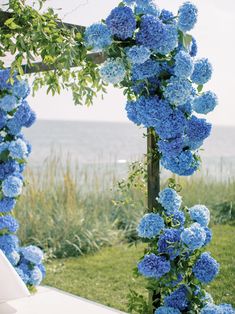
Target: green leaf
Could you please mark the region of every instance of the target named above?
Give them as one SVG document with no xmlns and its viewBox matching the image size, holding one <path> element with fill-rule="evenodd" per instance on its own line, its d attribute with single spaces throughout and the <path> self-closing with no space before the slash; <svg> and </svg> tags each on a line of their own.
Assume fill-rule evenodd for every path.
<svg viewBox="0 0 235 314">
<path fill-rule="evenodd" d="M 6 20 L 4 24 L 5 25 L 10 29 L 14 30 L 15 29 L 19 28 L 21 27 L 14 22 L 15 18 L 11 18 L 7 20 Z"/>
<path fill-rule="evenodd" d="M 192 36 L 188 34 L 183 34 L 183 46 L 187 49 L 188 49 L 192 41 Z"/>
<path fill-rule="evenodd" d="M 203 90 L 203 85 L 198 85 L 197 89 L 199 93 Z"/>
</svg>

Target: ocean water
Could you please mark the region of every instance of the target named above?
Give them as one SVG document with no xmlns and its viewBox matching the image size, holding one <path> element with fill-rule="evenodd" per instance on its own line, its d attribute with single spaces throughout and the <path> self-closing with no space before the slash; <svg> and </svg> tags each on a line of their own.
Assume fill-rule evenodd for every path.
<svg viewBox="0 0 235 314">
<path fill-rule="evenodd" d="M 43 164 L 44 160 L 53 154 L 60 156 L 64 161 L 69 154 L 72 161 L 79 163 L 79 165 L 115 165 L 121 169 L 125 169 L 127 163 L 136 160 L 140 160 L 146 152 L 146 139 L 143 135 L 147 130 L 128 123 L 64 121 L 46 121 L 38 120 L 34 126 L 24 131 L 27 138 L 32 144 L 33 148 L 29 161 L 29 166 L 40 168 Z M 226 178 L 235 176 L 235 127 L 224 127 L 214 126 L 211 136 L 206 140 L 201 153 L 203 161 L 203 174 Z"/>
</svg>

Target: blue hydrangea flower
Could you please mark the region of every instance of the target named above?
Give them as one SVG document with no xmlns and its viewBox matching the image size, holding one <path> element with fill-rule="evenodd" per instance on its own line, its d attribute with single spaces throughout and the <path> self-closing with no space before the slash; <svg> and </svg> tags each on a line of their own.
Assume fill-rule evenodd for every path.
<svg viewBox="0 0 235 314">
<path fill-rule="evenodd" d="M 148 238 L 150 239 L 155 237 L 160 234 L 161 230 L 165 227 L 164 220 L 159 214 L 151 213 L 144 215 L 139 224 L 137 228 L 137 230 L 139 237 Z"/>
<path fill-rule="evenodd" d="M 208 91 L 199 96 L 194 99 L 193 103 L 193 107 L 194 111 L 200 114 L 207 114 L 215 109 L 215 108 L 218 104 L 218 99 L 215 93 Z"/>
<path fill-rule="evenodd" d="M 185 32 L 189 31 L 193 28 L 197 21 L 197 19 L 198 11 L 196 6 L 190 2 L 185 2 L 184 4 L 180 6 L 178 13 L 178 26 L 181 31 Z"/>
<path fill-rule="evenodd" d="M 214 304 L 208 304 L 204 307 L 203 307 L 200 313 L 203 314 L 221 314 L 223 313 L 220 308 L 220 307 Z"/>
<path fill-rule="evenodd" d="M 157 200 L 163 207 L 168 215 L 171 215 L 175 213 L 175 211 L 178 211 L 181 206 L 182 202 L 182 198 L 181 197 L 174 189 L 170 188 L 166 188 L 160 192 L 158 197 Z"/>
<path fill-rule="evenodd" d="M 152 15 L 143 15 L 141 19 L 140 28 L 139 32 L 137 33 L 136 38 L 137 43 L 145 46 L 161 54 L 166 54 L 172 51 L 178 44 L 178 37 L 177 28 L 173 25 L 164 24 L 159 18 Z"/>
<path fill-rule="evenodd" d="M 10 252 L 14 251 L 18 251 L 19 247 L 19 241 L 17 236 L 15 235 L 9 234 L 5 234 L 0 237 L 0 248 L 4 253 L 8 254 Z"/>
<path fill-rule="evenodd" d="M 193 71 L 194 64 L 193 63 L 192 59 L 188 53 L 182 50 L 178 52 L 174 58 L 175 60 L 174 72 L 175 76 L 182 78 L 186 78 L 190 77 Z"/>
<path fill-rule="evenodd" d="M 142 124 L 141 123 L 140 116 L 138 114 L 137 105 L 136 107 L 136 102 L 134 101 L 128 101 L 125 108 L 126 110 L 128 119 L 138 125 Z"/>
<path fill-rule="evenodd" d="M 158 251 L 159 253 L 168 254 L 170 259 L 170 260 L 174 260 L 179 254 L 180 252 L 179 248 L 180 236 L 180 232 L 178 229 L 174 229 L 170 228 L 169 229 L 165 229 L 163 233 L 160 236 L 158 242 Z"/>
<path fill-rule="evenodd" d="M 206 206 L 202 205 L 196 205 L 190 208 L 189 209 L 189 213 L 192 220 L 198 223 L 202 226 L 204 227 L 208 226 L 210 219 L 210 212 Z"/>
<path fill-rule="evenodd" d="M 191 250 L 195 250 L 200 248 L 204 245 L 206 238 L 206 233 L 203 227 L 201 227 L 198 223 L 194 223 L 189 227 L 184 229 L 181 234 L 181 239 L 184 244 Z"/>
<path fill-rule="evenodd" d="M 160 14 L 160 19 L 165 23 L 175 23 L 174 18 L 174 14 L 170 11 L 163 9 L 162 10 Z"/>
<path fill-rule="evenodd" d="M 216 277 L 219 272 L 219 263 L 213 258 L 211 256 L 208 252 L 203 252 L 199 258 L 194 265 L 192 270 L 196 278 L 201 282 L 207 284 L 211 282 Z"/>
<path fill-rule="evenodd" d="M 5 213 L 9 212 L 14 208 L 16 204 L 16 200 L 12 198 L 8 198 L 6 197 L 0 200 L 0 213 Z"/>
<path fill-rule="evenodd" d="M 85 43 L 87 47 L 91 47 L 93 51 L 98 52 L 102 51 L 102 50 L 112 44 L 112 36 L 111 32 L 106 25 L 105 25 L 101 23 L 96 23 L 86 28 L 84 36 Z"/>
<path fill-rule="evenodd" d="M 7 252 L 6 255 L 7 258 L 12 265 L 15 266 L 19 263 L 20 257 L 19 253 L 16 251 L 10 251 L 12 252 Z"/>
<path fill-rule="evenodd" d="M 27 273 L 23 271 L 23 269 L 19 267 L 15 267 L 15 269 L 18 274 L 22 280 L 25 284 L 28 284 L 29 278 L 28 274 Z"/>
<path fill-rule="evenodd" d="M 43 255 L 43 253 L 41 249 L 35 246 L 31 245 L 26 247 L 21 248 L 21 253 L 25 260 L 26 260 L 32 263 L 37 265 L 42 263 Z"/>
<path fill-rule="evenodd" d="M 30 127 L 35 123 L 36 119 L 36 113 L 32 110 L 30 110 L 30 114 L 29 118 L 24 124 L 25 127 L 28 128 Z"/>
<path fill-rule="evenodd" d="M 187 122 L 186 137 L 187 135 L 188 145 L 191 147 L 198 143 L 201 143 L 210 135 L 212 126 L 211 123 L 209 123 L 204 119 L 197 118 L 196 116 L 192 116 Z"/>
<path fill-rule="evenodd" d="M 14 233 L 18 230 L 19 226 L 19 224 L 17 220 L 13 217 L 10 215 L 6 215 L 4 216 L 0 216 L 0 231 L 4 229 L 5 229 L 9 232 Z"/>
<path fill-rule="evenodd" d="M 6 113 L 1 109 L 0 110 L 0 128 L 1 130 L 4 126 L 5 127 L 7 119 Z"/>
<path fill-rule="evenodd" d="M 13 85 L 12 87 L 12 91 L 13 95 L 17 97 L 18 98 L 25 98 L 29 95 L 30 91 L 29 85 L 27 81 L 28 80 L 16 80 Z"/>
<path fill-rule="evenodd" d="M 154 314 L 181 314 L 181 313 L 178 309 L 171 307 L 162 306 L 158 308 L 157 308 Z"/>
<path fill-rule="evenodd" d="M 211 79 L 212 73 L 212 66 L 210 62 L 205 58 L 204 58 L 197 60 L 194 64 L 194 68 L 193 72 L 191 76 L 191 79 L 195 84 L 202 85 L 206 83 Z"/>
<path fill-rule="evenodd" d="M 8 120 L 7 125 L 9 133 L 13 135 L 17 135 L 20 131 L 23 126 L 28 127 L 29 127 L 34 123 L 36 119 L 36 115 L 34 111 L 32 111 L 30 107 L 26 101 L 23 101 L 21 105 L 18 108 L 12 119 Z"/>
<path fill-rule="evenodd" d="M 17 140 L 12 142 L 9 144 L 9 148 L 10 156 L 13 158 L 19 159 L 23 159 L 27 157 L 27 152 L 28 154 L 27 147 L 27 146 L 25 142 L 21 139 L 17 139 Z"/>
<path fill-rule="evenodd" d="M 156 4 L 151 1 L 147 1 L 145 0 L 145 3 L 141 4 L 140 1 L 136 1 L 137 5 L 135 9 L 135 14 L 139 15 L 144 14 L 148 14 L 156 16 L 159 16 L 160 14 L 160 10 L 158 6 L 156 6 Z"/>
<path fill-rule="evenodd" d="M 192 41 L 191 41 L 189 49 L 189 53 L 191 57 L 195 57 L 196 56 L 198 51 L 197 42 L 194 37 L 192 37 Z"/>
<path fill-rule="evenodd" d="M 4 152 L 8 150 L 9 145 L 10 144 L 6 142 L 2 142 L 1 144 L 0 142 L 0 154 L 2 154 Z"/>
<path fill-rule="evenodd" d="M 20 104 L 19 100 L 14 96 L 12 95 L 6 95 L 1 98 L 0 99 L 0 109 L 4 110 L 6 112 L 10 112 L 17 108 Z"/>
<path fill-rule="evenodd" d="M 22 191 L 23 184 L 22 180 L 15 176 L 8 176 L 2 183 L 2 188 L 3 194 L 7 197 L 15 197 L 20 195 Z"/>
<path fill-rule="evenodd" d="M 159 75 L 161 71 L 160 65 L 159 62 L 150 59 L 145 62 L 141 64 L 134 64 L 132 67 L 132 80 L 135 81 L 153 77 Z"/>
<path fill-rule="evenodd" d="M 131 88 L 137 97 L 138 97 L 141 95 L 152 96 L 156 96 L 156 91 L 160 86 L 160 81 L 157 76 L 153 76 L 148 78 L 143 81 L 144 80 L 138 81 L 134 81 L 133 79 Z"/>
<path fill-rule="evenodd" d="M 160 120 L 166 120 L 166 117 L 172 113 L 173 113 L 173 111 L 170 106 L 167 102 L 163 100 L 159 100 L 159 98 L 157 97 L 149 97 L 141 96 L 141 97 L 136 100 L 138 101 L 132 101 L 127 103 L 126 110 L 127 110 L 128 118 L 135 123 L 139 125 L 140 124 L 144 125 L 145 127 L 149 127 L 154 126 L 159 123 Z"/>
<path fill-rule="evenodd" d="M 136 28 L 136 22 L 135 17 L 132 11 L 129 7 L 116 7 L 111 11 L 110 15 L 106 18 L 106 23 L 112 34 L 123 40 L 125 40 L 132 37 L 133 34 Z"/>
<path fill-rule="evenodd" d="M 42 264 L 40 264 L 36 266 L 40 269 L 40 270 L 42 274 L 42 277 L 45 278 L 46 274 L 46 269 L 44 265 Z"/>
<path fill-rule="evenodd" d="M 177 137 L 177 138 L 170 140 L 159 140 L 158 143 L 159 152 L 160 152 L 164 155 L 172 156 L 176 156 L 181 153 L 184 147 L 184 139 L 181 137 Z"/>
<path fill-rule="evenodd" d="M 151 54 L 151 51 L 147 48 L 143 46 L 139 46 L 135 45 L 130 48 L 127 49 L 126 53 L 128 60 L 132 63 L 137 64 L 141 64 L 147 61 L 149 58 Z"/>
<path fill-rule="evenodd" d="M 186 79 L 175 77 L 172 76 L 167 82 L 167 86 L 165 87 L 164 88 L 164 96 L 171 104 L 176 105 L 182 104 L 186 102 L 190 97 L 192 92 L 192 86 L 190 82 Z"/>
<path fill-rule="evenodd" d="M 8 69 L 0 69 L 0 90 L 10 90 L 12 87 L 11 83 L 8 82 L 8 81 L 10 77 L 10 70 Z"/>
<path fill-rule="evenodd" d="M 188 301 L 189 293 L 189 292 L 186 286 L 184 285 L 180 285 L 180 287 L 178 288 L 169 295 L 164 298 L 164 305 L 167 306 L 175 308 L 181 311 L 183 311 L 187 309 L 189 305 L 189 299 Z"/>
<path fill-rule="evenodd" d="M 165 55 L 169 53 L 175 49 L 177 47 L 178 43 L 178 31 L 176 25 L 166 24 L 164 26 L 164 31 L 162 35 L 161 39 L 159 42 L 159 47 L 156 49 L 159 54 Z"/>
<path fill-rule="evenodd" d="M 221 309 L 223 314 L 235 314 L 235 311 L 231 304 L 220 304 L 219 307 Z"/>
<path fill-rule="evenodd" d="M 205 246 L 209 244 L 211 242 L 212 238 L 212 230 L 210 228 L 206 227 L 204 227 L 204 229 L 206 233 L 206 239 L 203 246 Z"/>
<path fill-rule="evenodd" d="M 160 278 L 170 271 L 171 267 L 170 262 L 163 256 L 156 256 L 156 255 L 152 253 L 148 255 L 145 255 L 144 259 L 138 263 L 138 269 L 139 273 L 148 278 Z"/>
<path fill-rule="evenodd" d="M 135 4 L 136 1 L 134 0 L 125 0 L 123 1 L 126 5 L 130 5 L 130 6 Z"/>
<path fill-rule="evenodd" d="M 186 127 L 187 121 L 184 115 L 181 110 L 175 109 L 169 116 L 165 116 L 165 118 L 157 121 L 158 122 L 154 125 L 156 133 L 160 136 L 160 138 L 165 140 L 172 139 L 183 136 Z"/>
<path fill-rule="evenodd" d="M 31 285 L 35 286 L 39 286 L 42 281 L 43 277 L 40 269 L 36 266 L 30 271 L 29 282 L 27 282 Z"/>
<path fill-rule="evenodd" d="M 172 216 L 172 221 L 174 225 L 174 227 L 178 227 L 176 226 L 182 227 L 184 225 L 186 218 L 184 212 L 182 211 L 177 210 L 176 212 L 175 210 Z"/>
<path fill-rule="evenodd" d="M 9 158 L 9 160 L 3 163 L 1 163 L 0 172 L 0 180 L 4 180 L 10 175 L 16 175 L 19 171 L 19 163 L 14 160 L 10 160 Z"/>
<path fill-rule="evenodd" d="M 186 116 L 191 116 L 191 115 L 193 111 L 192 105 L 193 99 L 191 96 L 185 103 L 178 105 L 178 109 L 182 111 Z"/>
<path fill-rule="evenodd" d="M 101 77 L 104 81 L 108 83 L 117 84 L 121 82 L 124 78 L 126 74 L 125 66 L 124 65 L 120 58 L 116 58 L 118 59 L 109 59 L 103 63 L 103 64 L 100 69 L 100 73 Z"/>
</svg>

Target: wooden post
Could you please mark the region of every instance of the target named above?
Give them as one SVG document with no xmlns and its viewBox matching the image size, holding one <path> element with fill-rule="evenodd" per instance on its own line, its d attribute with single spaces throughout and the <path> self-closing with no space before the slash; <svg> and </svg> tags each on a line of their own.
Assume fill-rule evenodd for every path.
<svg viewBox="0 0 235 314">
<path fill-rule="evenodd" d="M 156 145 L 157 140 L 157 136 L 155 130 L 152 128 L 148 128 L 147 133 L 147 154 L 148 182 L 147 187 L 148 185 L 148 211 L 153 213 L 154 209 L 154 208 L 158 208 L 158 203 L 156 199 L 160 191 L 160 167 L 159 156 Z"/>
<path fill-rule="evenodd" d="M 157 134 L 153 128 L 148 128 L 147 133 L 147 166 L 148 178 L 147 182 L 148 198 L 148 212 L 156 211 L 159 205 L 156 199 L 160 191 L 160 160 L 159 153 L 157 149 Z M 149 308 L 151 313 L 154 313 L 155 309 L 160 306 L 161 296 L 158 291 L 154 291 L 149 293 Z"/>
</svg>

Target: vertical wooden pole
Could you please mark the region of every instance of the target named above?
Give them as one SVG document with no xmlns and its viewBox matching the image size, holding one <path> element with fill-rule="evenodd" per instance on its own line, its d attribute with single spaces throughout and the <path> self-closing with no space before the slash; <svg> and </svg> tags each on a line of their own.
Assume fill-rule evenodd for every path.
<svg viewBox="0 0 235 314">
<path fill-rule="evenodd" d="M 147 133 L 147 152 L 148 184 L 148 211 L 153 213 L 154 209 L 158 207 L 158 203 L 156 199 L 160 191 L 160 163 L 159 156 L 156 145 L 157 140 L 157 136 L 154 129 L 152 128 L 148 128 Z"/>
<path fill-rule="evenodd" d="M 147 133 L 147 166 L 148 178 L 147 182 L 148 198 L 148 212 L 152 212 L 158 208 L 158 203 L 156 199 L 160 191 L 160 161 L 159 154 L 157 148 L 157 136 L 155 130 L 152 128 L 148 128 Z M 158 291 L 154 291 L 149 293 L 149 305 L 150 313 L 154 313 L 155 309 L 160 306 L 160 300 L 161 296 Z"/>
</svg>

